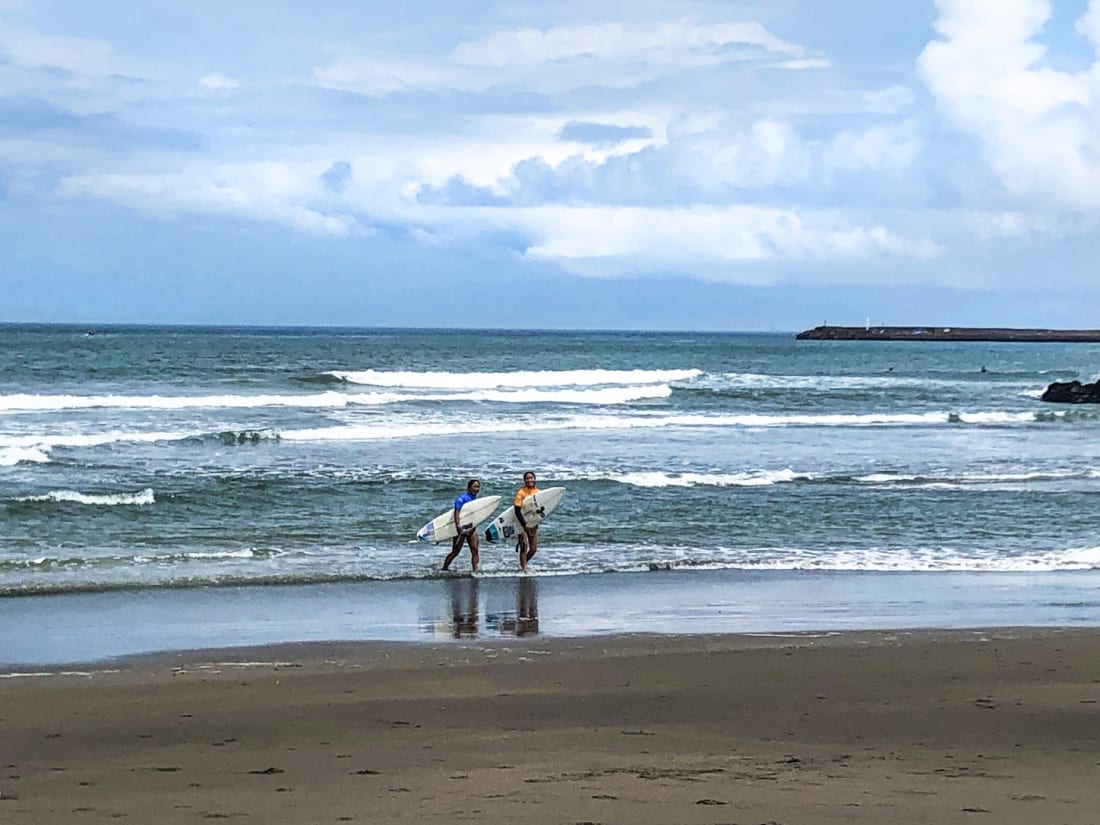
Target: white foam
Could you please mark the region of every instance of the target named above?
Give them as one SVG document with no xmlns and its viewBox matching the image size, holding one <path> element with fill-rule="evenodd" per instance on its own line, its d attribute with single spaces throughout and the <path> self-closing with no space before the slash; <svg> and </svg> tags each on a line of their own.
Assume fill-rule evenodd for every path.
<svg viewBox="0 0 1100 825">
<path fill-rule="evenodd" d="M 413 401 L 451 402 L 482 401 L 509 403 L 558 403 L 612 405 L 639 400 L 668 398 L 673 390 L 667 385 L 640 383 L 636 385 L 611 386 L 597 389 L 517 387 L 490 388 L 454 387 L 455 392 L 444 394 L 377 392 L 342 393 L 333 391 L 308 395 L 135 396 L 120 396 L 16 395 L 0 396 L 0 413 L 55 412 L 98 409 L 141 410 L 232 409 L 256 409 L 268 407 L 289 407 L 303 409 L 337 409 L 352 406 L 381 406 Z"/>
<path fill-rule="evenodd" d="M 380 387 L 430 389 L 455 389 L 462 390 L 511 388 L 568 387 L 658 384 L 691 379 L 702 374 L 698 369 L 671 370 L 595 370 L 488 372 L 428 372 L 367 370 L 363 371 L 333 371 L 326 374 L 349 383 Z"/>
<path fill-rule="evenodd" d="M 13 466 L 20 463 L 48 463 L 50 459 L 45 447 L 41 445 L 33 446 L 22 446 L 0 447 L 0 466 Z"/>
<path fill-rule="evenodd" d="M 956 388 L 961 384 L 971 384 L 983 386 L 1008 387 L 1030 387 L 1034 382 L 1021 380 L 1008 382 L 1001 380 L 991 382 L 986 375 L 975 372 L 972 377 L 934 378 L 918 376 L 905 376 L 886 373 L 878 375 L 827 375 L 735 373 L 708 374 L 700 378 L 694 386 L 707 389 L 782 390 L 855 391 L 866 389 L 888 390 L 893 389 L 939 387 Z M 1036 397 L 1042 393 L 1041 389 L 1036 392 Z"/>
<path fill-rule="evenodd" d="M 811 389 L 820 391 L 829 390 L 857 390 L 867 388 L 888 388 L 941 386 L 957 386 L 958 381 L 886 375 L 878 376 L 796 375 L 743 373 L 727 373 L 719 375 L 708 376 L 697 383 L 701 387 L 715 389 L 771 389 L 775 390 L 790 389 L 794 390 Z"/>
<path fill-rule="evenodd" d="M 140 505 L 147 505 L 155 503 L 154 492 L 150 487 L 134 493 L 104 494 L 88 494 L 70 490 L 55 490 L 42 495 L 23 497 L 14 500 L 26 502 L 42 502 L 75 503 L 98 506 Z"/>
<path fill-rule="evenodd" d="M 512 403 L 547 403 L 586 404 L 606 406 L 629 403 L 635 401 L 667 398 L 671 396 L 672 390 L 668 385 L 655 385 L 651 386 L 631 386 L 596 389 L 558 389 L 554 390 L 524 389 L 501 391 L 481 391 L 468 394 L 447 396 L 438 400 L 467 400 Z M 429 395 L 429 400 L 437 400 Z"/>
<path fill-rule="evenodd" d="M 797 473 L 789 468 L 775 471 L 761 470 L 727 474 L 647 472 L 629 473 L 617 476 L 611 476 L 611 480 L 634 486 L 651 488 L 674 487 L 712 486 L 724 487 L 729 486 L 768 486 L 776 484 L 792 482 L 801 479 L 809 479 L 813 476 Z"/>
<path fill-rule="evenodd" d="M 786 548 L 773 551 L 754 551 L 755 559 L 726 564 L 718 563 L 717 567 L 732 567 L 749 569 L 890 572 L 988 572 L 1011 573 L 1046 572 L 1100 569 L 1100 547 L 1041 550 L 1015 556 L 1003 556 L 994 551 L 977 550 L 967 551 L 951 548 L 872 548 L 863 549 L 801 550 Z M 729 553 L 744 556 L 744 551 L 730 549 Z"/>
<path fill-rule="evenodd" d="M 244 548 L 243 549 L 222 551 L 211 551 L 205 552 L 197 551 L 187 552 L 187 558 L 198 559 L 237 558 L 253 558 L 256 554 L 251 548 Z"/>
<path fill-rule="evenodd" d="M 179 441 L 188 438 L 203 436 L 202 432 L 181 432 L 159 431 L 143 432 L 110 431 L 101 433 L 73 434 L 30 435 L 24 436 L 0 435 L 0 448 L 29 448 L 41 450 L 53 447 L 92 447 L 123 442 L 132 442 L 147 443 Z"/>
<path fill-rule="evenodd" d="M 271 432 L 272 436 L 301 441 L 342 441 L 381 440 L 443 435 L 572 430 L 621 430 L 706 427 L 717 428 L 824 427 L 899 427 L 953 425 L 1013 425 L 1036 422 L 1035 413 L 980 412 L 970 413 L 931 412 L 813 415 L 723 414 L 695 413 L 671 414 L 662 410 L 648 411 L 636 408 L 628 414 L 610 415 L 592 414 L 517 420 L 506 418 L 412 418 L 388 417 L 375 422 Z M 94 447 L 122 442 L 150 443 L 179 441 L 210 435 L 209 431 L 109 431 L 97 433 L 14 435 L 0 435 L 0 450 L 27 449 L 25 460 L 41 460 L 45 450 L 55 447 Z M 659 399 L 667 395 L 667 387 L 644 388 L 628 387 L 603 390 L 578 391 L 575 397 L 566 392 L 549 394 L 566 403 L 573 397 L 577 403 L 626 403 L 632 400 Z M 520 392 L 511 397 L 515 399 L 535 399 Z"/>
<path fill-rule="evenodd" d="M 166 410 L 230 408 L 235 410 L 276 406 L 310 408 L 345 407 L 356 397 L 342 393 L 331 391 L 306 395 L 222 395 L 200 396 L 134 396 L 114 395 L 92 396 L 18 394 L 14 395 L 0 395 L 0 412 L 43 412 L 88 409 L 157 409 Z M 389 403 L 389 398 L 372 399 L 368 396 L 358 400 L 358 403 Z"/>
<path fill-rule="evenodd" d="M 192 551 L 179 554 L 172 554 L 168 556 L 144 555 L 134 556 L 133 561 L 140 564 L 148 564 L 166 561 L 173 561 L 181 559 L 192 560 L 233 559 L 251 559 L 257 555 L 252 549 L 243 548 L 236 550 L 214 551 Z"/>
<path fill-rule="evenodd" d="M 892 427 L 987 424 L 995 420 L 1002 424 L 1034 422 L 1033 413 L 954 414 L 949 412 L 815 415 L 811 414 L 787 415 L 744 414 L 736 415 L 646 413 L 635 411 L 628 415 L 574 415 L 560 418 L 528 420 L 492 419 L 385 420 L 375 423 L 357 423 L 324 428 L 288 430 L 280 432 L 282 439 L 304 441 L 381 440 L 446 435 L 571 430 L 625 430 L 679 427 L 749 428 L 782 427 Z"/>
<path fill-rule="evenodd" d="M 932 475 L 876 473 L 854 478 L 856 482 L 872 484 L 910 484 L 934 486 L 992 484 L 1005 483 L 1015 483 L 1037 481 L 1057 481 L 1078 478 L 1096 478 L 1096 471 L 1085 472 L 1066 470 L 1061 471 L 1006 472 L 976 473 L 963 473 L 956 475 Z"/>
<path fill-rule="evenodd" d="M 1010 413 L 1006 412 L 968 412 L 956 414 L 959 421 L 968 424 L 993 425 L 1004 424 L 1032 423 L 1036 421 L 1035 413 L 1031 412 Z M 1055 412 L 1052 417 L 1062 417 L 1065 413 Z"/>
<path fill-rule="evenodd" d="M 50 671 L 22 672 L 0 673 L 0 679 L 38 678 L 59 677 L 81 677 L 90 678 L 97 675 L 108 674 L 115 674 L 121 671 L 114 669 L 112 670 L 86 671 Z"/>
</svg>

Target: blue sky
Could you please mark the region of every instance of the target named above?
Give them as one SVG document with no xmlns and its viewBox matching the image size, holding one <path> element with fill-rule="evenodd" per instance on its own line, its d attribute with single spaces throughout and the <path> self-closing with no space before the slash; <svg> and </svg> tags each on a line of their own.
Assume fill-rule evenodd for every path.
<svg viewBox="0 0 1100 825">
<path fill-rule="evenodd" d="M 401 5 L 330 0 L 313 9 L 291 2 L 0 0 L 0 321 L 769 330 L 795 330 L 823 322 L 1093 327 L 1100 288 L 1100 0 L 756 0 L 752 2 L 408 2 Z"/>
</svg>

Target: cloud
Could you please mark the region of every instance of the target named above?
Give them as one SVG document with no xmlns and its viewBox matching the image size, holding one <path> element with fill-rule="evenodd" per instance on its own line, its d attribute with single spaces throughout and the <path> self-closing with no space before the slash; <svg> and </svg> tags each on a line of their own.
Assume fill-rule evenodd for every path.
<svg viewBox="0 0 1100 825">
<path fill-rule="evenodd" d="M 114 153 L 122 153 L 140 147 L 157 147 L 193 152 L 202 146 L 202 140 L 198 134 L 181 130 L 134 126 L 113 113 L 80 114 L 41 99 L 25 98 L 16 99 L 0 98 L 0 137 L 29 138 L 39 141 L 65 141 Z"/>
<path fill-rule="evenodd" d="M 930 259 L 942 253 L 941 247 L 927 239 L 906 239 L 877 224 L 861 225 L 834 211 L 801 213 L 773 207 L 733 206 L 675 208 L 622 207 L 578 207 L 552 205 L 517 209 L 493 209 L 485 208 L 429 210 L 421 214 L 425 224 L 481 232 L 487 225 L 528 238 L 525 255 L 533 259 L 550 260 L 582 274 L 611 276 L 664 272 L 673 272 L 740 283 L 756 283 L 781 277 L 778 271 L 771 273 L 743 265 L 783 262 L 823 263 L 854 262 L 886 258 Z"/>
<path fill-rule="evenodd" d="M 209 215 L 283 224 L 305 233 L 341 236 L 366 229 L 356 218 L 328 209 L 321 175 L 314 165 L 257 162 L 208 169 L 198 167 L 171 173 L 118 173 L 75 175 L 65 179 L 58 190 L 65 197 L 107 199 L 156 215 L 171 217 L 184 214 Z"/>
<path fill-rule="evenodd" d="M 772 35 L 759 22 L 703 24 L 688 20 L 663 22 L 630 24 L 617 22 L 568 26 L 545 29 L 522 28 L 495 32 L 483 38 L 459 44 L 452 54 L 455 62 L 468 65 L 497 67 L 532 66 L 578 59 L 592 59 L 622 63 L 643 59 L 647 62 L 669 65 L 697 65 L 724 61 L 732 48 L 757 49 L 761 52 L 801 57 L 803 50 Z"/>
<path fill-rule="evenodd" d="M 215 91 L 223 91 L 236 89 L 240 86 L 236 80 L 217 73 L 204 75 L 200 80 L 200 85 L 207 89 Z"/>
<path fill-rule="evenodd" d="M 850 172 L 865 170 L 880 171 L 903 168 L 914 164 L 919 158 L 923 144 L 912 123 L 902 122 L 877 125 L 861 130 L 842 130 L 835 135 L 824 154 L 825 162 L 829 168 Z"/>
<path fill-rule="evenodd" d="M 1006 193 L 1018 202 L 1057 210 L 1100 209 L 1100 65 L 1094 52 L 1100 47 L 1100 0 L 1092 0 L 1076 29 L 1094 46 L 1093 64 L 1080 71 L 1059 70 L 1050 61 L 1047 47 L 1037 40 L 1052 12 L 1048 0 L 937 0 L 939 15 L 935 25 L 939 38 L 928 44 L 919 58 L 919 71 L 941 110 L 953 125 L 976 138 Z"/>
<path fill-rule="evenodd" d="M 579 121 L 571 121 L 563 126 L 557 135 L 561 140 L 591 144 L 602 147 L 609 147 L 633 139 L 646 139 L 654 137 L 650 127 L 634 125 L 627 126 Z"/>
<path fill-rule="evenodd" d="M 536 144 L 529 156 L 518 159 L 507 173 L 477 180 L 513 205 L 528 206 L 557 202 L 572 203 L 634 205 L 745 203 L 774 200 L 780 197 L 825 200 L 831 196 L 844 197 L 852 203 L 872 193 L 877 203 L 884 174 L 895 180 L 907 174 L 921 176 L 919 161 L 924 145 L 920 131 L 910 122 L 875 124 L 862 129 L 848 129 L 812 138 L 792 123 L 766 117 L 746 124 L 738 116 L 673 120 L 660 138 L 644 138 L 612 146 L 615 151 L 590 151 L 597 143 L 584 144 L 583 151 L 543 153 Z M 608 127 L 584 125 L 581 136 L 596 140 Z M 574 137 L 575 121 L 568 121 L 557 132 L 558 137 Z M 471 180 L 460 167 L 453 172 Z M 494 151 L 487 142 L 485 153 Z"/>
<path fill-rule="evenodd" d="M 92 76 L 103 77 L 130 73 L 131 66 L 117 56 L 110 44 L 102 40 L 49 35 L 42 34 L 28 28 L 7 25 L 0 21 L 0 54 L 5 54 L 11 64 L 28 67 L 59 70 L 73 76 Z"/>
<path fill-rule="evenodd" d="M 443 187 L 423 186 L 417 194 L 418 203 L 434 205 L 469 206 L 510 206 L 509 200 L 499 195 L 491 187 L 480 187 L 471 184 L 460 175 L 450 178 Z"/>
<path fill-rule="evenodd" d="M 322 183 L 330 190 L 337 193 L 345 191 L 352 179 L 352 168 L 351 164 L 345 161 L 337 161 L 330 166 L 321 176 Z"/>
<path fill-rule="evenodd" d="M 375 96 L 420 88 L 484 91 L 495 86 L 521 85 L 532 91 L 557 92 L 585 87 L 630 88 L 648 80 L 727 63 L 768 60 L 774 66 L 800 70 L 821 65 L 822 59 L 769 33 L 759 22 L 702 23 L 690 20 L 638 22 L 616 22 L 498 30 L 483 37 L 462 42 L 443 58 L 426 55 L 416 58 L 383 54 L 350 54 L 314 68 L 314 76 L 319 85 Z"/>
</svg>

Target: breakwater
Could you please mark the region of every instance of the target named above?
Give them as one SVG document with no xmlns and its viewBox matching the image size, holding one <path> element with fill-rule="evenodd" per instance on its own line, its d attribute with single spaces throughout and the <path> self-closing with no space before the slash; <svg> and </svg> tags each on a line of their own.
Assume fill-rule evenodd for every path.
<svg viewBox="0 0 1100 825">
<path fill-rule="evenodd" d="M 862 327 L 821 325 L 797 334 L 797 339 L 805 340 L 954 341 L 1046 342 L 1071 342 L 1100 343 L 1100 330 L 1068 330 L 1046 329 L 915 326 L 868 326 Z"/>
</svg>

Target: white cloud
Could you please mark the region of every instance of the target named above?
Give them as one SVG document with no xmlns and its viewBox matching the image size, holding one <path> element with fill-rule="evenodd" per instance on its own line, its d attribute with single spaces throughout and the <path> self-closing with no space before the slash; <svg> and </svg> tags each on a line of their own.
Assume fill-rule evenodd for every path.
<svg viewBox="0 0 1100 825">
<path fill-rule="evenodd" d="M 40 68 L 59 68 L 81 76 L 104 76 L 127 73 L 128 65 L 117 56 L 109 43 L 100 40 L 48 35 L 41 34 L 30 29 L 0 24 L 0 51 L 6 54 L 11 62 L 21 66 Z"/>
<path fill-rule="evenodd" d="M 910 124 L 891 124 L 876 126 L 861 131 L 843 130 L 834 136 L 824 156 L 826 168 L 849 171 L 901 169 L 915 163 L 919 156 L 922 148 L 921 140 L 913 134 Z"/>
<path fill-rule="evenodd" d="M 648 24 L 629 24 L 616 22 L 545 29 L 518 29 L 496 32 L 484 38 L 460 44 L 452 53 L 454 61 L 461 64 L 502 68 L 516 66 L 535 66 L 569 60 L 584 59 L 621 63 L 642 60 L 648 63 L 681 66 L 693 66 L 725 61 L 722 50 L 737 46 L 754 47 L 765 52 L 801 57 L 803 50 L 772 35 L 756 22 L 738 23 L 702 24 L 685 20 Z"/>
<path fill-rule="evenodd" d="M 482 38 L 461 43 L 443 59 L 425 55 L 419 58 L 381 54 L 366 56 L 351 54 L 314 69 L 315 79 L 322 85 L 379 96 L 406 89 L 485 90 L 495 85 L 521 83 L 532 90 L 553 91 L 585 86 L 626 87 L 688 69 L 711 66 L 735 61 L 790 58 L 770 64 L 775 67 L 800 70 L 828 65 L 820 56 L 807 55 L 804 49 L 777 38 L 756 22 L 706 24 L 685 20 L 640 23 L 609 23 L 565 26 L 543 29 L 525 28 L 496 31 Z"/>
<path fill-rule="evenodd" d="M 200 80 L 200 84 L 207 89 L 216 91 L 220 91 L 236 89 L 239 85 L 237 81 L 233 79 L 216 73 L 203 76 Z"/>
<path fill-rule="evenodd" d="M 174 94 L 165 83 L 170 71 L 154 61 L 119 53 L 109 41 L 97 38 L 47 34 L 25 24 L 9 24 L 0 19 L 0 97 L 36 98 L 50 101 L 75 112 L 94 113 L 117 111 L 131 102 L 160 98 L 172 100 Z"/>
<path fill-rule="evenodd" d="M 920 58 L 920 71 L 941 108 L 960 128 L 976 136 L 1006 191 L 1014 197 L 1056 209 L 1100 209 L 1100 63 L 1080 72 L 1060 71 L 1047 65 L 1047 49 L 1036 40 L 1052 11 L 1048 0 L 938 0 L 939 17 L 935 26 L 941 38 L 927 45 Z M 1100 0 L 1091 0 L 1088 10 L 1078 28 L 1100 45 Z"/>
<path fill-rule="evenodd" d="M 1097 231 L 1097 220 L 1080 214 L 1058 215 L 1040 212 L 1019 210 L 997 211 L 966 210 L 957 216 L 956 223 L 964 227 L 981 241 L 992 241 L 1017 238 L 1032 238 L 1043 236 L 1058 238 L 1077 237 Z"/>
<path fill-rule="evenodd" d="M 829 60 L 822 58 L 802 58 L 782 61 L 772 64 L 774 67 L 784 69 L 797 71 L 801 70 L 820 69 L 828 68 L 832 65 Z"/>
<path fill-rule="evenodd" d="M 88 197 L 112 200 L 153 214 L 169 217 L 185 214 L 213 215 L 284 224 L 303 232 L 317 234 L 346 235 L 361 227 L 356 220 L 344 214 L 334 214 L 316 205 L 325 195 L 319 182 L 326 168 L 319 165 L 276 163 L 254 163 L 219 167 L 211 170 L 195 169 L 170 173 L 119 173 L 78 175 L 63 180 L 59 194 L 70 197 Z"/>
<path fill-rule="evenodd" d="M 426 223 L 476 232 L 490 226 L 520 232 L 532 241 L 526 255 L 557 262 L 569 268 L 588 273 L 620 274 L 623 270 L 673 271 L 695 275 L 697 268 L 718 266 L 756 262 L 795 261 L 825 263 L 850 262 L 897 257 L 926 259 L 940 255 L 941 249 L 931 241 L 904 239 L 882 226 L 854 224 L 835 212 L 799 213 L 792 210 L 742 205 L 678 208 L 615 207 L 578 207 L 556 205 L 517 209 L 484 208 L 427 210 L 420 216 Z M 727 277 L 730 281 L 756 279 L 760 276 L 730 268 Z"/>
</svg>

